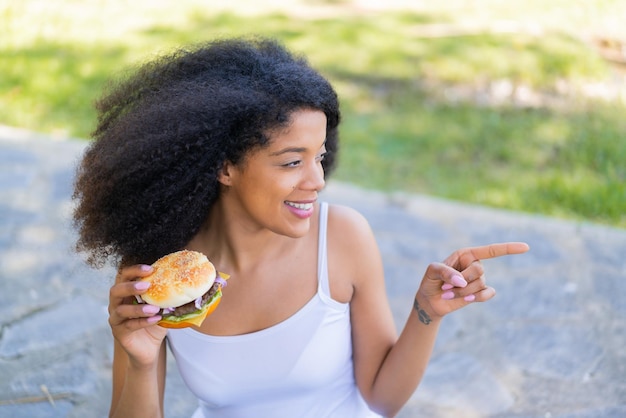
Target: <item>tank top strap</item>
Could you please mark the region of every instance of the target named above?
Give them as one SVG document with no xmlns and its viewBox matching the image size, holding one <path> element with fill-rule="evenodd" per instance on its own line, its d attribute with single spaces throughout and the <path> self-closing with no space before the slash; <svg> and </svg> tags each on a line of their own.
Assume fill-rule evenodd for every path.
<svg viewBox="0 0 626 418">
<path fill-rule="evenodd" d="M 328 275 L 327 254 L 327 230 L 328 208 L 328 202 L 321 202 L 320 206 L 319 225 L 318 248 L 318 264 L 317 268 L 318 282 L 318 289 L 319 293 L 329 298 L 330 298 L 330 291 Z"/>
</svg>

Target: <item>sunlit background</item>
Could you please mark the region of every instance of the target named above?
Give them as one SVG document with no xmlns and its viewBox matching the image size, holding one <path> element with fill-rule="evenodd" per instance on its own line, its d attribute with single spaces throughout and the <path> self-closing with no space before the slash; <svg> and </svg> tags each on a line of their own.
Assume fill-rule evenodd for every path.
<svg viewBox="0 0 626 418">
<path fill-rule="evenodd" d="M 370 188 L 423 193 L 468 202 L 626 228 L 626 0 L 614 0 L 341 1 L 147 0 L 12 0 L 0 2 L 0 123 L 58 136 L 88 139 L 96 121 L 92 105 L 111 76 L 119 76 L 130 66 L 185 45 L 230 35 L 260 35 L 278 38 L 294 51 L 307 55 L 311 63 L 331 80 L 340 95 L 343 110 L 342 151 L 336 178 Z"/>
</svg>

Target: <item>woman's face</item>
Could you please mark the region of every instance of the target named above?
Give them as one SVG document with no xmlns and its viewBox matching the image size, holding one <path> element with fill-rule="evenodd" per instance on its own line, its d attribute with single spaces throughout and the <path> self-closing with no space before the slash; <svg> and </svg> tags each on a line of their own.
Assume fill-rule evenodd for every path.
<svg viewBox="0 0 626 418">
<path fill-rule="evenodd" d="M 324 173 L 321 162 L 325 155 L 326 125 L 326 117 L 323 112 L 315 110 L 300 110 L 293 113 L 289 127 L 271 134 L 270 146 L 255 150 L 248 154 L 243 163 L 238 165 L 226 164 L 219 180 L 228 188 L 223 198 L 235 203 L 228 206 L 251 232 L 261 229 L 269 229 L 276 233 L 292 237 L 302 237 L 309 229 L 310 221 L 319 192 L 325 186 Z"/>
</svg>

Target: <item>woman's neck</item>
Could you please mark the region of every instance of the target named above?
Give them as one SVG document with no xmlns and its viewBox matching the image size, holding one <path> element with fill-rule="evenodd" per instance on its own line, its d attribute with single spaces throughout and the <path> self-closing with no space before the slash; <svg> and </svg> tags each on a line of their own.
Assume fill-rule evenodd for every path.
<svg viewBox="0 0 626 418">
<path fill-rule="evenodd" d="M 230 210 L 227 204 L 218 198 L 201 229 L 188 244 L 187 248 L 202 252 L 215 264 L 218 270 L 232 272 L 248 271 L 268 259 L 276 259 L 288 253 L 298 245 L 298 239 L 280 235 L 266 228 L 259 227 L 255 229 L 251 228 L 249 223 L 244 222 L 236 215 L 236 211 Z"/>
</svg>

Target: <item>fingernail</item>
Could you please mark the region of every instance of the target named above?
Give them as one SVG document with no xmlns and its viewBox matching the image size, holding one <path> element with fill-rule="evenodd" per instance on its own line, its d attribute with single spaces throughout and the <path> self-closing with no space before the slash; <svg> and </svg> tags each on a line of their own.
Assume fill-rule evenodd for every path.
<svg viewBox="0 0 626 418">
<path fill-rule="evenodd" d="M 153 267 L 149 265 L 141 265 L 140 267 L 141 271 L 146 272 L 152 271 Z"/>
<path fill-rule="evenodd" d="M 445 291 L 445 290 L 449 290 L 455 287 L 453 285 L 448 283 L 444 283 L 442 287 L 440 288 Z"/>
<path fill-rule="evenodd" d="M 454 286 L 459 287 L 465 287 L 467 284 L 466 280 L 461 276 L 460 275 L 456 275 L 452 277 L 451 282 Z"/>
<path fill-rule="evenodd" d="M 154 316 L 147 318 L 147 322 L 151 324 L 152 324 L 156 323 L 162 319 L 163 318 L 159 315 L 155 315 L 157 316 Z"/>
<path fill-rule="evenodd" d="M 145 281 L 137 281 L 134 285 L 135 289 L 141 291 L 148 289 L 150 287 L 150 283 Z"/>
<path fill-rule="evenodd" d="M 446 292 L 441 295 L 442 299 L 447 300 L 453 299 L 454 297 L 454 293 L 450 291 L 449 291 L 447 292 Z"/>
<path fill-rule="evenodd" d="M 471 294 L 466 296 L 465 295 L 464 299 L 466 302 L 470 302 L 474 301 L 476 297 L 475 296 L 474 294 Z"/>
<path fill-rule="evenodd" d="M 142 307 L 143 312 L 146 314 L 156 314 L 160 309 L 159 307 L 151 305 L 146 305 Z"/>
</svg>

